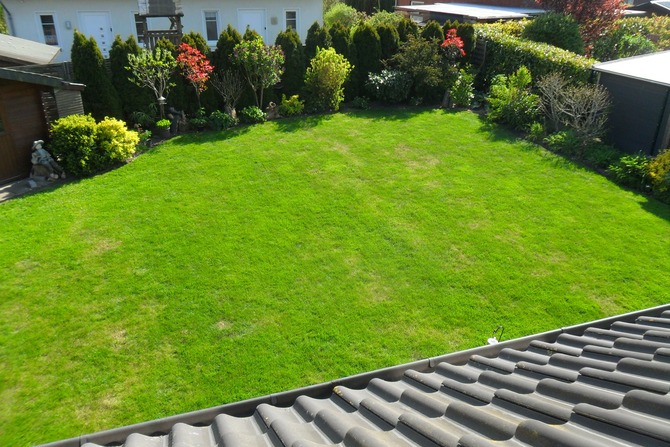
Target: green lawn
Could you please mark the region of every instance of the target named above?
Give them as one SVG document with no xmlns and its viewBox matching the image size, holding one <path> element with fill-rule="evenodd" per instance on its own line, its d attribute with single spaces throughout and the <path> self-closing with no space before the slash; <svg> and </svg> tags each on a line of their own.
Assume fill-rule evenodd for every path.
<svg viewBox="0 0 670 447">
<path fill-rule="evenodd" d="M 475 113 L 463 112 L 385 110 L 280 121 L 220 134 L 186 135 L 165 143 L 118 170 L 0 205 L 0 446 L 27 446 L 271 393 L 483 344 L 500 323 L 508 339 L 668 302 L 670 291 L 670 209 L 656 201 L 622 189 L 603 178 L 499 130 L 487 128 Z"/>
</svg>

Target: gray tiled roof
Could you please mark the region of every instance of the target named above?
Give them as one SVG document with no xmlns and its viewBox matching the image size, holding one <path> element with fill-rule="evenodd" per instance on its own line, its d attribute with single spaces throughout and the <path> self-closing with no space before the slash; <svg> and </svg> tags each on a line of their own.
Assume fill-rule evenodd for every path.
<svg viewBox="0 0 670 447">
<path fill-rule="evenodd" d="M 170 418 L 52 444 L 62 446 L 122 445 L 126 447 L 266 447 L 273 446 L 314 447 L 330 445 L 347 446 L 460 446 L 464 447 L 523 446 L 670 446 L 670 306 L 563 329 L 364 375 L 355 380 L 344 380 L 324 395 L 322 387 L 308 388 L 287 394 Z"/>
</svg>

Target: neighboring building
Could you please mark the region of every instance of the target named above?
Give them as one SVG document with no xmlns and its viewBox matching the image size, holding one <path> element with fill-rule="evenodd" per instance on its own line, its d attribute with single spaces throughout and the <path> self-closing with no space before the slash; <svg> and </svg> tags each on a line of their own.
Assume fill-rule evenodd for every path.
<svg viewBox="0 0 670 447">
<path fill-rule="evenodd" d="M 333 382 L 52 443 L 49 447 L 87 447 L 108 446 L 139 447 L 316 447 L 320 446 L 385 447 L 492 447 L 496 446 L 573 447 L 670 446 L 670 304 L 660 307 L 415 362 L 347 378 Z"/>
<path fill-rule="evenodd" d="M 609 142 L 625 152 L 655 155 L 662 149 L 670 147 L 670 50 L 645 55 L 626 58 L 595 64 L 592 69 L 598 73 L 599 83 L 606 87 L 612 98 L 613 104 L 609 119 Z"/>
<path fill-rule="evenodd" d="M 663 15 L 667 16 L 670 15 L 670 0 L 653 0 L 649 1 L 645 0 L 635 1 L 634 5 L 629 7 L 626 11 L 632 11 L 641 13 L 646 16 Z"/>
<path fill-rule="evenodd" d="M 404 13 L 417 22 L 424 23 L 430 20 L 435 20 L 441 24 L 448 20 L 470 23 L 478 23 L 495 22 L 503 20 L 519 20 L 525 18 L 529 18 L 546 12 L 536 6 L 532 7 L 504 6 L 469 3 L 441 3 L 420 5 L 402 6 L 396 6 L 396 10 Z"/>
<path fill-rule="evenodd" d="M 14 0 L 3 0 L 0 5 L 4 4 L 11 35 L 63 48 L 56 61 L 70 60 L 70 52 L 75 28 L 86 35 L 95 37 L 103 55 L 107 57 L 115 36 L 119 35 L 124 39 L 133 34 L 141 42 L 144 30 L 144 20 L 139 16 L 141 4 L 162 2 L 158 0 L 62 0 L 58 1 Z M 220 33 L 229 23 L 243 33 L 248 25 L 256 30 L 267 43 L 273 43 L 278 33 L 289 27 L 296 29 L 304 42 L 308 30 L 314 21 L 322 22 L 322 0 L 238 0 L 232 1 L 200 0 L 174 1 L 183 13 L 181 24 L 185 33 L 192 31 L 201 33 L 207 40 L 211 47 L 215 46 Z M 169 29 L 171 23 L 165 18 L 152 17 L 148 19 L 148 26 L 152 29 Z"/>
<path fill-rule="evenodd" d="M 75 113 L 84 113 L 80 92 L 85 86 L 64 81 L 61 65 L 48 65 L 60 52 L 59 48 L 6 35 L 0 35 L 0 184 L 27 177 L 31 168 L 31 150 L 32 142 L 39 139 L 47 140 L 49 123 L 60 117 Z"/>
<path fill-rule="evenodd" d="M 412 6 L 429 5 L 441 3 L 463 3 L 494 6 L 503 7 L 534 8 L 538 7 L 535 0 L 465 0 L 467 1 L 459 0 L 424 0 L 420 1 L 414 0 L 396 0 L 396 6 Z"/>
</svg>

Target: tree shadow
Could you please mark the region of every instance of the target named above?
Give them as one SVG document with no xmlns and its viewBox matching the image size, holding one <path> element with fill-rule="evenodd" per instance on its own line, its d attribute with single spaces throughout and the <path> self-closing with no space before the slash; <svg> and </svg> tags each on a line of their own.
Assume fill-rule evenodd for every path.
<svg viewBox="0 0 670 447">
<path fill-rule="evenodd" d="M 324 114 L 305 115 L 278 119 L 271 122 L 275 124 L 278 131 L 283 132 L 293 132 L 299 130 L 309 129 L 317 126 L 323 122 L 331 120 L 333 117 L 334 113 L 322 113 Z"/>
</svg>

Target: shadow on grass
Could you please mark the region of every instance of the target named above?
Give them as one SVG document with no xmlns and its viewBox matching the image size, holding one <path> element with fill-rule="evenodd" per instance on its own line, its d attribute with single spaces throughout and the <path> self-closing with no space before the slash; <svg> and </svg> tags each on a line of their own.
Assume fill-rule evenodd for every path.
<svg viewBox="0 0 670 447">
<path fill-rule="evenodd" d="M 641 207 L 646 211 L 651 213 L 660 218 L 670 222 L 670 204 L 666 204 L 656 199 L 651 197 L 647 197 L 645 201 L 640 202 Z"/>
<path fill-rule="evenodd" d="M 331 120 L 334 114 L 330 113 L 331 114 L 325 114 L 309 115 L 286 118 L 281 118 L 277 120 L 273 121 L 278 131 L 283 132 L 292 132 L 312 128 L 317 126 L 323 122 Z"/>
<path fill-rule="evenodd" d="M 212 143 L 232 139 L 240 136 L 250 131 L 250 125 L 242 125 L 233 128 L 219 131 L 209 131 L 185 133 L 177 135 L 154 146 L 146 152 L 147 154 L 158 153 L 168 144 L 178 146 L 188 145 L 196 143 Z"/>
</svg>

